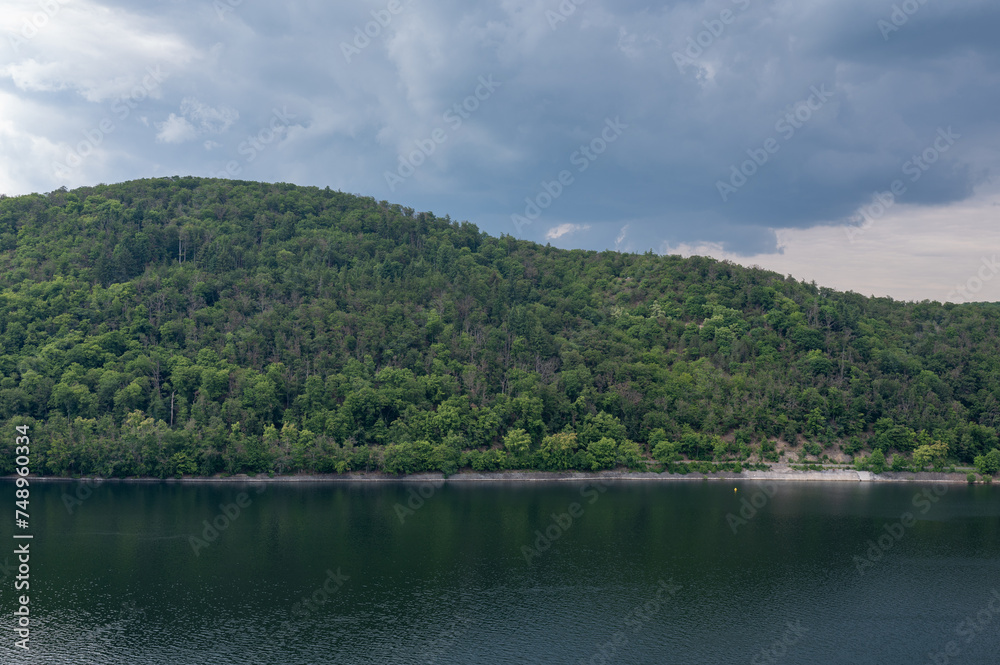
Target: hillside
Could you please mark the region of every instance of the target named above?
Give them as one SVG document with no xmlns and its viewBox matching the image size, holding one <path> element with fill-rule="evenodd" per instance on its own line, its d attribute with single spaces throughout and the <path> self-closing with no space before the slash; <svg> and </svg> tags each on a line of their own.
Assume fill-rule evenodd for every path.
<svg viewBox="0 0 1000 665">
<path fill-rule="evenodd" d="M 313 471 L 536 468 L 541 469 L 643 467 L 647 458 L 755 462 L 776 459 L 775 444 L 801 446 L 813 456 L 879 450 L 902 461 L 918 448 L 921 461 L 969 463 L 997 447 L 1000 422 L 1000 305 L 907 303 L 833 291 L 768 272 L 708 259 L 563 250 L 506 237 L 490 238 L 473 225 L 327 189 L 193 178 L 145 180 L 0 199 L 0 416 L 6 433 L 0 473 L 13 471 L 14 425 L 32 424 L 34 472 L 120 476 Z"/>
</svg>

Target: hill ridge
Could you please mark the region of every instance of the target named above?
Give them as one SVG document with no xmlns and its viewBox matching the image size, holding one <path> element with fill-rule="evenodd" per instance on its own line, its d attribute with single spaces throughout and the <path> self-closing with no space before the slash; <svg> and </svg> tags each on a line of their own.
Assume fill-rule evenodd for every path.
<svg viewBox="0 0 1000 665">
<path fill-rule="evenodd" d="M 1000 414 L 998 304 L 912 303 L 845 293 L 716 259 L 560 249 L 507 236 L 491 237 L 472 224 L 326 188 L 175 176 L 0 199 L 0 421 L 37 427 L 39 468 L 57 475 L 168 476 L 182 474 L 445 470 L 644 468 L 652 456 L 671 467 L 681 458 L 737 465 L 776 460 L 776 444 L 790 444 L 811 460 L 872 450 L 896 456 L 898 469 L 929 456 L 927 464 L 968 463 L 996 448 Z M 0 468 L 10 472 L 13 448 Z"/>
</svg>

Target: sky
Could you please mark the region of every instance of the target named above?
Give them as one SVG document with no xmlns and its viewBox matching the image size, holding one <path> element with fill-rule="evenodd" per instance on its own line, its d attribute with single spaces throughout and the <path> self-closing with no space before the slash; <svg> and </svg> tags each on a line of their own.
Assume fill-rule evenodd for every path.
<svg viewBox="0 0 1000 665">
<path fill-rule="evenodd" d="M 0 16 L 0 193 L 12 195 L 158 176 L 189 175 L 326 186 L 477 224 L 482 230 L 564 247 L 710 256 L 763 267 L 833 288 L 902 300 L 1000 301 L 1000 39 L 1000 4 L 993 0 L 710 0 L 702 2 L 643 2 L 635 0 L 378 0 L 334 3 L 317 0 L 5 0 Z"/>
</svg>

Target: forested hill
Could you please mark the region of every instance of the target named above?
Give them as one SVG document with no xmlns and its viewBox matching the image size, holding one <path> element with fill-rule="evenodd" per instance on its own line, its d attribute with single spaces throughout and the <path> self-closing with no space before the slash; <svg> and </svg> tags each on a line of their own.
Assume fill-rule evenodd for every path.
<svg viewBox="0 0 1000 665">
<path fill-rule="evenodd" d="M 0 414 L 4 427 L 0 473 L 13 471 L 15 425 L 31 424 L 33 472 L 116 476 L 317 471 L 536 468 L 640 468 L 653 456 L 675 469 L 678 458 L 749 463 L 774 458 L 774 442 L 801 445 L 814 455 L 877 450 L 903 461 L 915 449 L 933 463 L 969 462 L 997 447 L 1000 418 L 1000 306 L 905 303 L 831 290 L 711 259 L 562 250 L 508 237 L 492 238 L 471 225 L 326 188 L 189 178 L 146 180 L 0 199 Z"/>
</svg>

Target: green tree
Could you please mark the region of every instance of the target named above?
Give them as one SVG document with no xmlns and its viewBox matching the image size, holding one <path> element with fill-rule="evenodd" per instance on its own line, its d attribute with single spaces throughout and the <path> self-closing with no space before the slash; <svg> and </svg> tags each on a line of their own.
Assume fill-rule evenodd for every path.
<svg viewBox="0 0 1000 665">
<path fill-rule="evenodd" d="M 504 438 L 503 444 L 505 449 L 508 453 L 516 458 L 522 457 L 527 454 L 531 443 L 531 438 L 525 430 L 519 428 L 510 431 Z"/>
<path fill-rule="evenodd" d="M 679 452 L 694 460 L 747 458 L 752 441 L 761 441 L 761 455 L 774 459 L 767 442 L 807 435 L 811 449 L 837 443 L 853 454 L 866 442 L 900 468 L 911 450 L 916 461 L 942 464 L 938 442 L 948 445 L 944 459 L 967 464 L 998 449 L 997 420 L 1000 307 L 987 303 L 962 305 L 901 302 L 824 289 L 770 272 L 705 258 L 562 250 L 511 237 L 492 238 L 473 226 L 383 201 L 313 187 L 184 177 L 171 180 L 157 178 L 0 199 L 0 420 L 33 418 L 51 449 L 39 448 L 39 470 L 55 473 L 101 472 L 163 476 L 196 462 L 198 473 L 450 469 L 454 460 L 483 468 L 591 468 L 590 444 L 614 440 L 618 463 L 641 468 L 647 451 L 673 464 Z M 135 411 L 154 424 L 137 428 L 128 422 Z M 517 429 L 530 440 L 502 444 Z M 573 443 L 552 433 L 574 433 Z"/>
<path fill-rule="evenodd" d="M 980 474 L 984 476 L 993 476 L 1000 472 L 1000 449 L 992 449 L 988 454 L 976 456 L 974 460 L 974 464 Z"/>
<path fill-rule="evenodd" d="M 640 469 L 645 467 L 644 458 L 641 448 L 637 442 L 629 440 L 625 440 L 618 445 L 617 454 L 617 463 L 631 469 Z"/>
<path fill-rule="evenodd" d="M 876 449 L 872 454 L 868 460 L 868 468 L 872 473 L 879 474 L 883 473 L 886 469 L 886 459 L 884 454 L 881 449 Z"/>
<path fill-rule="evenodd" d="M 816 407 L 810 411 L 807 417 L 806 432 L 812 436 L 818 436 L 824 432 L 826 428 L 826 420 L 820 407 Z"/>
<path fill-rule="evenodd" d="M 920 471 L 929 464 L 936 466 L 943 466 L 948 454 L 948 445 L 943 442 L 937 442 L 932 444 L 927 444 L 919 446 L 914 450 L 912 457 L 914 463 Z"/>
<path fill-rule="evenodd" d="M 591 461 L 591 468 L 595 470 L 612 468 L 616 465 L 618 457 L 618 447 L 614 440 L 606 437 L 599 440 L 591 442 L 587 447 L 587 452 Z"/>
<path fill-rule="evenodd" d="M 551 470 L 561 470 L 570 468 L 573 455 L 579 446 L 576 433 L 570 432 L 560 432 L 543 438 L 539 451 L 539 456 L 541 464 L 541 468 Z"/>
<path fill-rule="evenodd" d="M 653 450 L 653 458 L 659 462 L 666 465 L 676 461 L 680 458 L 679 443 L 666 441 L 657 442 Z"/>
<path fill-rule="evenodd" d="M 587 416 L 580 431 L 580 441 L 584 446 L 604 438 L 608 438 L 617 443 L 623 441 L 627 436 L 627 430 L 618 418 L 603 411 L 594 416 Z"/>
</svg>

